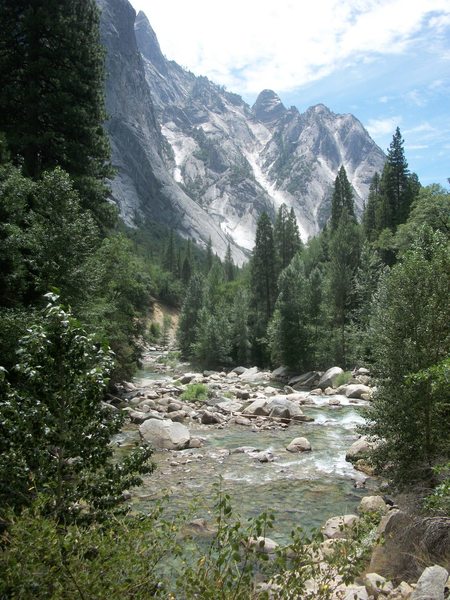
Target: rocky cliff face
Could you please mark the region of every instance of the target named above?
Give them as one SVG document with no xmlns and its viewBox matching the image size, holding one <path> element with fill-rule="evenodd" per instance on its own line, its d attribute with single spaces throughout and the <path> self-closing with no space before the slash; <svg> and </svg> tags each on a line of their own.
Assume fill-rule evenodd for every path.
<svg viewBox="0 0 450 600">
<path fill-rule="evenodd" d="M 132 225 L 147 217 L 172 227 L 181 234 L 204 244 L 211 238 L 213 246 L 220 255 L 225 255 L 228 239 L 218 224 L 201 206 L 185 193 L 174 179 L 166 164 L 168 154 L 173 155 L 169 145 L 162 133 L 144 69 L 144 60 L 138 49 L 134 30 L 135 12 L 127 0 L 97 0 L 101 13 L 101 35 L 107 51 L 106 64 L 106 107 L 109 118 L 106 125 L 111 143 L 113 165 L 118 173 L 112 183 L 112 198 L 118 204 L 121 216 L 128 225 Z M 241 249 L 233 245 L 234 259 L 241 263 L 246 257 Z M 159 48 L 156 37 L 150 28 L 145 37 L 153 42 L 152 51 Z M 155 61 L 158 65 L 158 57 L 155 53 Z M 160 52 L 160 60 L 164 60 Z"/>
<path fill-rule="evenodd" d="M 108 127 L 118 174 L 113 184 L 113 195 L 125 220 L 130 224 L 143 214 L 174 227 L 184 235 L 204 242 L 210 235 L 215 250 L 223 256 L 228 239 L 232 241 L 235 261 L 242 262 L 245 250 L 253 248 L 258 217 L 265 210 L 272 218 L 281 203 L 294 208 L 303 239 L 318 232 L 329 218 L 331 193 L 338 170 L 343 163 L 354 189 L 357 211 L 361 211 L 373 173 L 382 169 L 385 158 L 358 120 L 353 115 L 335 115 L 323 105 L 312 107 L 302 114 L 294 107 L 287 109 L 272 90 L 264 90 L 251 108 L 239 96 L 226 91 L 203 77 L 197 77 L 163 56 L 156 35 L 144 14 L 135 15 L 127 0 L 98 0 L 102 13 L 102 32 L 107 51 L 107 109 L 110 116 Z"/>
</svg>

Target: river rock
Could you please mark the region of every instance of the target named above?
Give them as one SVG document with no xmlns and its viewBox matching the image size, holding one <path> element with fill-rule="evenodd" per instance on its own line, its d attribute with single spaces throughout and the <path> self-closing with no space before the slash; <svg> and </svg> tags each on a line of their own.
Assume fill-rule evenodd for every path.
<svg viewBox="0 0 450 600">
<path fill-rule="evenodd" d="M 364 496 L 361 501 L 358 508 L 358 512 L 361 514 L 376 512 L 384 514 L 388 512 L 389 508 L 386 504 L 382 496 Z"/>
<path fill-rule="evenodd" d="M 140 424 L 153 417 L 151 412 L 144 412 L 132 410 L 128 412 L 128 415 L 132 423 L 139 424 Z"/>
<path fill-rule="evenodd" d="M 328 401 L 329 406 L 339 406 L 341 405 L 341 401 L 339 397 L 335 396 L 331 396 Z"/>
<path fill-rule="evenodd" d="M 167 412 L 169 412 L 169 413 L 178 411 L 182 410 L 183 406 L 182 403 L 174 400 L 171 400 L 168 405 L 167 408 Z"/>
<path fill-rule="evenodd" d="M 272 462 L 276 459 L 275 458 L 273 454 L 270 450 L 265 450 L 263 451 L 254 453 L 250 453 L 250 454 L 253 458 L 261 463 L 265 463 Z"/>
<path fill-rule="evenodd" d="M 247 370 L 247 368 L 242 366 L 238 366 L 233 369 L 232 369 L 231 373 L 233 373 L 239 376 Z"/>
<path fill-rule="evenodd" d="M 243 373 L 239 377 L 240 380 L 249 383 L 258 383 L 269 379 L 270 375 L 266 372 L 262 371 L 259 371 L 257 367 L 253 367 L 248 369 Z"/>
<path fill-rule="evenodd" d="M 216 406 L 218 409 L 227 414 L 234 412 L 239 412 L 242 410 L 243 404 L 239 402 L 231 400 L 224 400 L 226 401 L 219 402 Z"/>
<path fill-rule="evenodd" d="M 312 450 L 310 442 L 304 437 L 298 437 L 293 439 L 287 447 L 286 450 L 290 452 L 303 452 Z"/>
<path fill-rule="evenodd" d="M 283 381 L 288 379 L 290 375 L 291 372 L 288 367 L 282 366 L 278 367 L 278 368 L 271 372 L 270 378 L 274 380 L 276 380 Z"/>
<path fill-rule="evenodd" d="M 439 565 L 435 565 L 426 568 L 421 575 L 417 583 L 416 588 L 411 595 L 410 600 L 444 600 L 445 595 L 445 586 L 449 575 L 446 569 Z"/>
<path fill-rule="evenodd" d="M 246 426 L 250 426 L 252 425 L 252 421 L 248 418 L 240 415 L 236 415 L 233 419 L 234 423 L 238 425 Z"/>
<path fill-rule="evenodd" d="M 243 410 L 243 414 L 253 415 L 258 416 L 268 416 L 270 412 L 267 405 L 269 400 L 266 398 L 259 398 L 255 400 L 248 406 Z"/>
<path fill-rule="evenodd" d="M 271 396 L 276 395 L 279 393 L 279 389 L 275 388 L 271 386 L 268 386 L 264 388 L 264 392 L 267 396 Z"/>
<path fill-rule="evenodd" d="M 347 451 L 345 459 L 346 461 L 354 463 L 361 459 L 365 458 L 369 455 L 371 451 L 376 445 L 375 443 L 368 440 L 367 436 L 362 436 L 357 440 L 355 441 Z"/>
<path fill-rule="evenodd" d="M 255 453 L 260 451 L 259 449 L 251 446 L 242 446 L 231 450 L 230 453 L 233 454 L 245 453 L 248 454 Z"/>
<path fill-rule="evenodd" d="M 247 390 L 237 390 L 236 392 L 236 396 L 238 399 L 247 400 L 250 398 L 250 392 Z"/>
<path fill-rule="evenodd" d="M 174 411 L 169 413 L 168 416 L 173 422 L 182 422 L 186 419 L 187 414 L 185 410 L 177 410 L 179 411 Z"/>
<path fill-rule="evenodd" d="M 160 420 L 152 418 L 147 420 L 139 426 L 139 431 L 141 436 L 145 441 L 150 442 L 153 447 L 160 449 L 180 450 L 188 447 L 190 440 L 190 433 L 187 427 L 180 423 L 174 422 L 168 419 Z"/>
<path fill-rule="evenodd" d="M 255 538 L 250 538 L 248 541 L 248 547 L 253 549 L 258 552 L 266 554 L 274 554 L 279 545 L 278 543 L 267 537 L 259 536 Z"/>
<path fill-rule="evenodd" d="M 311 371 L 298 376 L 293 377 L 288 381 L 288 385 L 292 387 L 297 390 L 307 388 L 305 389 L 310 389 L 314 386 L 316 386 L 320 378 L 320 373 L 316 371 Z"/>
<path fill-rule="evenodd" d="M 347 398 L 354 398 L 361 399 L 362 394 L 370 394 L 371 390 L 367 385 L 359 384 L 349 384 L 345 390 L 345 394 Z"/>
<path fill-rule="evenodd" d="M 332 597 L 335 600 L 369 600 L 369 596 L 365 587 L 356 585 L 355 584 L 347 585 L 342 584 L 337 587 Z"/>
<path fill-rule="evenodd" d="M 201 419 L 201 423 L 206 425 L 217 424 L 223 423 L 224 419 L 223 415 L 219 413 L 206 410 L 202 413 Z"/>
<path fill-rule="evenodd" d="M 203 447 L 203 445 L 204 443 L 202 439 L 198 438 L 191 438 L 189 444 L 189 448 L 196 449 Z"/>
<path fill-rule="evenodd" d="M 328 519 L 322 528 L 322 532 L 324 536 L 329 539 L 344 539 L 347 537 L 348 531 L 352 529 L 358 521 L 359 517 L 354 514 L 348 514 L 350 515 L 336 516 Z"/>
<path fill-rule="evenodd" d="M 367 573 L 364 579 L 364 584 L 368 594 L 373 596 L 376 600 L 382 593 L 383 597 L 393 591 L 394 587 L 392 582 L 388 581 L 383 577 L 376 573 Z"/>
<path fill-rule="evenodd" d="M 334 387 L 334 384 L 338 376 L 342 374 L 343 370 L 339 367 L 332 367 L 325 372 L 320 379 L 317 386 L 323 390 L 329 387 Z"/>
<path fill-rule="evenodd" d="M 389 595 L 389 600 L 405 600 L 410 599 L 413 589 L 408 583 L 402 581 Z"/>
<path fill-rule="evenodd" d="M 287 396 L 283 396 L 279 395 L 281 396 L 276 396 L 270 399 L 267 404 L 267 408 L 270 410 L 269 415 L 274 418 L 279 418 L 292 420 L 292 419 L 296 420 L 298 416 L 299 417 L 304 417 L 303 413 L 300 407 L 295 403 L 289 400 Z"/>
<path fill-rule="evenodd" d="M 369 369 L 363 367 L 359 367 L 361 368 L 358 368 L 355 374 L 355 375 L 360 376 L 370 376 L 370 372 Z"/>
<path fill-rule="evenodd" d="M 186 385 L 190 383 L 196 378 L 198 374 L 192 373 L 187 373 L 183 375 L 177 380 L 181 383 L 181 384 Z"/>
</svg>

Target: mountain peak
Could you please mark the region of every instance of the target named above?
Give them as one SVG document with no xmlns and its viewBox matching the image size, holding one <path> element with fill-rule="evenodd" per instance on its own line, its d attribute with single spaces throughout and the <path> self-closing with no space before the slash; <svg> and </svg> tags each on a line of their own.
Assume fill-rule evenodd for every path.
<svg viewBox="0 0 450 600">
<path fill-rule="evenodd" d="M 136 17 L 134 27 L 136 40 L 139 50 L 145 58 L 151 62 L 161 74 L 167 74 L 167 69 L 166 60 L 161 51 L 157 37 L 146 15 L 140 10 Z"/>
<path fill-rule="evenodd" d="M 273 124 L 281 118 L 286 111 L 286 109 L 278 95 L 273 90 L 266 89 L 261 91 L 256 100 L 252 108 L 252 112 L 258 120 L 266 124 Z"/>
</svg>

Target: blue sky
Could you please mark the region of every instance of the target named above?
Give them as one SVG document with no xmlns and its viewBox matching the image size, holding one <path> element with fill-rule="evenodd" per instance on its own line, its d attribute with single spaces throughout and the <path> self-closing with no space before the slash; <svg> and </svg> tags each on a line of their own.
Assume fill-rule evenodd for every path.
<svg viewBox="0 0 450 600">
<path fill-rule="evenodd" d="M 424 185 L 436 182 L 448 187 L 450 173 L 450 0 L 317 0 L 307 2 L 299 0 L 229 0 L 225 3 L 208 0 L 164 0 L 130 0 L 134 8 L 145 12 L 158 37 L 163 53 L 197 75 L 203 75 L 241 95 L 251 105 L 262 88 L 276 91 L 286 106 L 295 105 L 302 112 L 311 105 L 323 103 L 336 113 L 353 113 L 363 124 L 380 147 L 386 151 L 398 124 L 405 141 L 405 153 L 411 170 L 416 172 Z"/>
</svg>

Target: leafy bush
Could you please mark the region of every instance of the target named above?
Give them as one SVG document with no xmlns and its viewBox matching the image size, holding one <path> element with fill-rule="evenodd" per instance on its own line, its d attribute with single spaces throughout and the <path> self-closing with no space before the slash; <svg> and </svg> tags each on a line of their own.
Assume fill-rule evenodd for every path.
<svg viewBox="0 0 450 600">
<path fill-rule="evenodd" d="M 336 388 L 342 385 L 344 385 L 348 383 L 352 377 L 352 373 L 350 371 L 346 371 L 344 372 L 339 374 L 336 379 L 335 382 L 335 386 Z"/>
<path fill-rule="evenodd" d="M 205 401 L 208 396 L 208 388 L 206 385 L 199 383 L 194 383 L 188 385 L 186 389 L 181 396 L 181 399 L 187 401 Z"/>
</svg>

